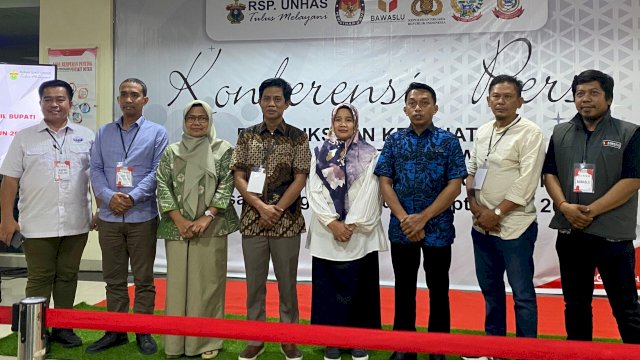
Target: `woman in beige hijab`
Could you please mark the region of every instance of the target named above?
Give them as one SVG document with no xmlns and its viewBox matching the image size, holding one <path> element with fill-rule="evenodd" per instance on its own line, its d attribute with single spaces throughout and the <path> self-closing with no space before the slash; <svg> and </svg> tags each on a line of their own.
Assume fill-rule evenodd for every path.
<svg viewBox="0 0 640 360">
<path fill-rule="evenodd" d="M 227 267 L 227 235 L 238 229 L 238 217 L 230 201 L 233 190 L 233 178 L 229 166 L 233 148 L 230 143 L 221 139 L 217 139 L 210 106 L 204 101 L 192 101 L 184 108 L 182 140 L 167 147 L 157 170 L 158 202 L 162 215 L 157 237 L 165 239 L 167 264 L 166 315 L 223 318 Z M 214 359 L 222 347 L 222 339 L 177 336 L 165 336 L 165 351 L 167 358 L 178 358 L 182 356 L 200 356 L 204 359 Z"/>
</svg>

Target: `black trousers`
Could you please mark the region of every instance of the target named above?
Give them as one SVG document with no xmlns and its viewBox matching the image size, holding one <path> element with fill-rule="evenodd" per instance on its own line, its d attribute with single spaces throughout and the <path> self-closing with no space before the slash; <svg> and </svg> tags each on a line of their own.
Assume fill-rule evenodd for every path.
<svg viewBox="0 0 640 360">
<path fill-rule="evenodd" d="M 312 292 L 311 323 L 314 324 L 381 329 L 380 293 L 379 276 L 378 251 L 374 251 L 357 260 L 349 261 L 332 261 L 312 256 Z"/>
<path fill-rule="evenodd" d="M 416 319 L 416 308 L 417 278 L 420 265 L 421 251 L 424 256 L 423 266 L 429 291 L 429 309 L 428 332 L 450 332 L 449 280 L 449 270 L 451 262 L 451 246 L 440 247 L 424 246 L 417 244 L 403 244 L 391 243 L 391 255 L 395 278 L 395 289 L 394 330 L 416 331 L 415 323 Z"/>
<path fill-rule="evenodd" d="M 569 340 L 592 340 L 592 303 L 595 269 L 599 271 L 623 342 L 640 344 L 640 306 L 638 299 L 634 270 L 635 266 L 635 254 L 632 241 L 611 242 L 601 237 L 573 230 L 570 234 L 559 233 L 556 244 L 556 249 L 559 257 L 562 286 L 565 304 L 565 326 Z"/>
</svg>

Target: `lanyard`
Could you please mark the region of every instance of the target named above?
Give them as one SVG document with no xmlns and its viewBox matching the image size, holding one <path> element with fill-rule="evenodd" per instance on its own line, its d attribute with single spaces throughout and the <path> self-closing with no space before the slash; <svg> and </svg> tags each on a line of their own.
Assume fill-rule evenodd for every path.
<svg viewBox="0 0 640 360">
<path fill-rule="evenodd" d="M 510 128 L 514 126 L 520 121 L 521 117 L 518 117 L 516 121 L 505 129 L 505 130 L 497 140 L 495 144 L 494 143 L 492 148 L 492 141 L 495 129 L 495 126 L 493 127 L 488 148 L 488 150 L 486 158 L 488 159 L 489 155 L 490 155 L 491 151 L 495 149 L 500 141 L 506 134 Z"/>
<path fill-rule="evenodd" d="M 65 133 L 61 145 L 53 135 L 49 129 L 46 129 L 48 133 L 54 142 L 55 144 L 53 145 L 54 149 L 58 150 L 61 155 L 62 155 L 63 151 L 63 147 L 66 140 L 66 138 L 68 131 L 68 127 L 65 128 Z"/>
<path fill-rule="evenodd" d="M 130 143 L 128 148 L 126 147 L 125 146 L 124 139 L 122 134 L 123 130 L 120 125 L 121 124 L 117 124 L 118 127 L 120 131 L 120 136 L 123 149 L 125 153 L 124 160 L 125 160 L 128 158 L 128 154 L 138 133 L 140 130 L 140 126 L 139 126 L 134 135 Z"/>
</svg>

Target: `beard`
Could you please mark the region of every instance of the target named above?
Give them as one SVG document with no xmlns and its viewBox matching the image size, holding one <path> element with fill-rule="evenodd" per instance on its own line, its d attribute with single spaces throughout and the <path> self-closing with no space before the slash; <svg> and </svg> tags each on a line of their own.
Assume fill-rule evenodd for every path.
<svg viewBox="0 0 640 360">
<path fill-rule="evenodd" d="M 582 119 L 586 122 L 593 123 L 591 124 L 596 123 L 600 120 L 605 116 L 606 112 L 602 113 L 593 115 L 583 115 L 581 114 Z"/>
<path fill-rule="evenodd" d="M 609 110 L 609 107 L 598 113 L 595 113 L 593 110 L 589 111 L 578 111 L 584 121 L 591 123 L 596 123 L 600 120 L 606 115 Z"/>
</svg>

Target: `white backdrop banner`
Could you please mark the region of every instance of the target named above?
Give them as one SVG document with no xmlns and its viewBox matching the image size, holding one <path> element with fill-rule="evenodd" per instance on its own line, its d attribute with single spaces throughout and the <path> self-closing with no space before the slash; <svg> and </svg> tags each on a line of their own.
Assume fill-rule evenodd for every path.
<svg viewBox="0 0 640 360">
<path fill-rule="evenodd" d="M 528 1 L 512 0 L 493 1 L 475 0 L 297 0 L 234 0 L 230 3 L 218 0 L 206 0 L 206 32 L 214 40 L 263 40 L 286 39 L 337 38 L 362 38 L 395 35 L 423 35 L 537 30 L 546 23 L 548 11 L 548 0 L 537 0 L 534 6 L 529 0 L 526 10 L 522 3 Z"/>
<path fill-rule="evenodd" d="M 281 76 L 294 86 L 293 105 L 285 114 L 285 120 L 308 133 L 311 148 L 319 145 L 327 131 L 331 108 L 338 103 L 350 100 L 360 111 L 363 137 L 380 149 L 389 133 L 410 124 L 402 111 L 404 91 L 411 81 L 426 82 L 436 89 L 439 109 L 433 123 L 456 134 L 468 158 L 476 129 L 493 118 L 485 100 L 491 76 L 504 73 L 514 75 L 525 82 L 523 114 L 541 127 L 548 138 L 554 125 L 569 120 L 575 113 L 570 87 L 574 75 L 585 69 L 596 68 L 611 74 L 616 81 L 612 111 L 617 117 L 639 123 L 640 100 L 640 4 L 636 0 L 616 1 L 535 1 L 531 0 L 463 1 L 435 1 L 277 0 L 271 1 L 116 0 L 116 45 L 115 84 L 128 77 L 139 77 L 148 84 L 150 100 L 144 116 L 167 127 L 172 141 L 180 140 L 182 106 L 194 98 L 208 101 L 215 109 L 214 121 L 219 136 L 235 144 L 239 130 L 261 121 L 257 88 L 263 79 Z M 454 203 L 456 235 L 450 276 L 452 288 L 477 289 L 470 235 L 471 221 L 467 199 L 462 194 Z M 536 285 L 543 287 L 556 286 L 559 274 L 555 249 L 555 233 L 547 227 L 554 209 L 542 185 L 536 195 L 540 229 L 535 251 Z M 324 14 L 327 18 L 306 24 L 292 21 L 251 21 L 252 12 L 275 18 L 285 11 L 284 4 L 307 4 L 300 14 Z M 228 274 L 243 277 L 244 270 L 239 233 L 230 235 Z M 345 4 L 365 4 L 357 10 L 364 13 L 362 24 L 341 24 L 337 15 Z M 439 7 L 447 25 L 426 23 L 408 27 L 409 20 L 430 17 L 421 11 L 433 11 Z M 374 24 L 374 19 L 392 8 L 404 17 L 403 24 Z M 389 253 L 381 253 L 381 280 L 385 285 L 394 283 Z M 310 280 L 311 259 L 307 250 L 301 250 L 299 279 Z M 480 6 L 481 17 L 464 23 L 452 17 L 472 16 L 472 8 L 456 15 L 454 3 L 462 9 L 469 4 Z M 233 23 L 232 9 L 240 6 L 244 18 Z M 156 264 L 159 271 L 167 265 L 160 250 Z M 520 14 L 510 17 L 495 13 L 496 9 L 506 12 L 516 9 Z M 233 200 L 239 210 L 242 199 L 236 193 Z M 384 210 L 382 224 L 388 224 L 389 212 Z M 305 199 L 305 216 L 310 217 Z"/>
</svg>

